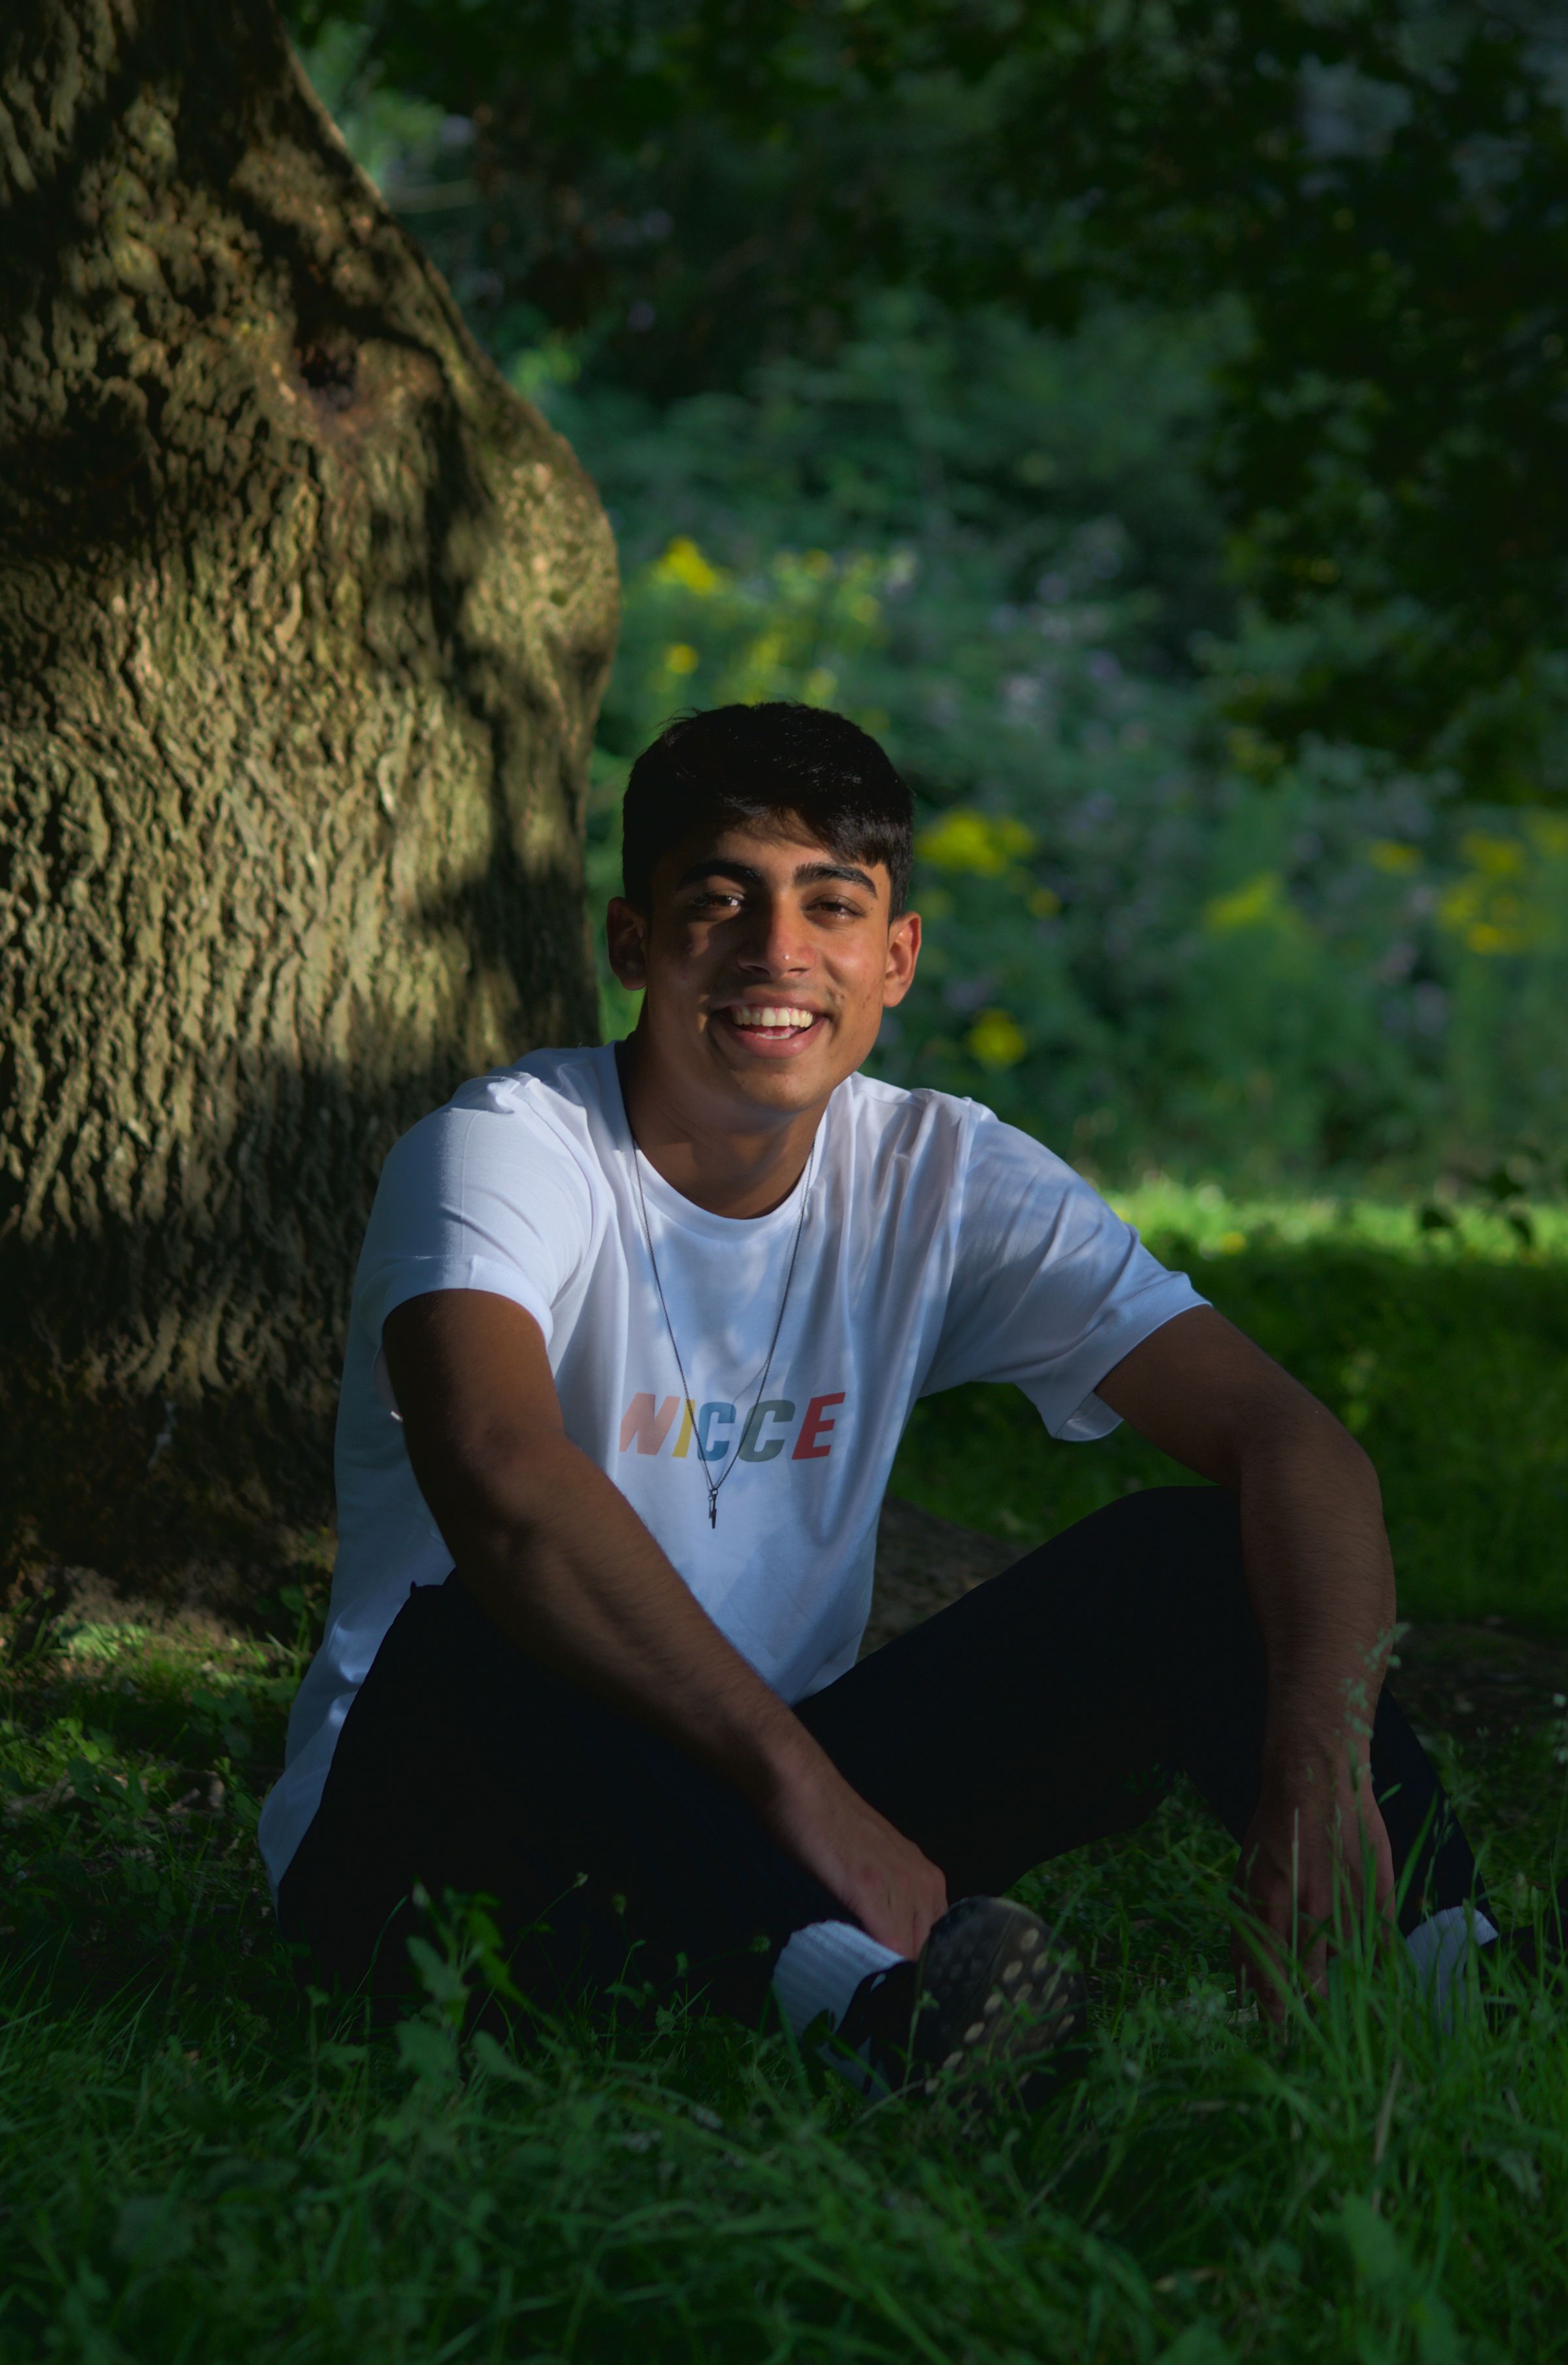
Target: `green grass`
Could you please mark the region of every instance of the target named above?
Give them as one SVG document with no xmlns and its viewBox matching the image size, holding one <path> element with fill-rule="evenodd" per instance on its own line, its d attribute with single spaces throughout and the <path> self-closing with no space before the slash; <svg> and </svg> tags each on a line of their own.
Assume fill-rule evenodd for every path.
<svg viewBox="0 0 1568 2365">
<path fill-rule="evenodd" d="M 1218 2360 L 1554 2359 L 1568 2316 L 1568 1990 L 1533 1991 L 1511 2024 L 1440 2036 L 1399 1980 L 1351 1958 L 1324 2012 L 1298 2014 L 1287 2042 L 1232 2020 L 1226 1962 L 1226 1843 L 1182 1796 L 1131 1842 L 1091 1849 L 1024 1884 L 1076 1945 L 1098 1988 L 1092 2056 L 1083 2079 L 1032 2118 L 1005 2104 L 977 2127 L 943 2104 L 864 2106 L 776 2037 L 756 2038 L 676 2006 L 558 2030 L 525 2053 L 454 2035 L 454 1996 L 484 1970 L 463 1934 L 428 1960 L 430 2002 L 401 2028 L 378 2037 L 295 1992 L 257 1875 L 252 1830 L 300 1659 L 291 1608 L 279 1642 L 203 1651 L 105 1627 L 62 1634 L 0 1671 L 0 1805 L 6 1808 L 0 1994 L 0 2357 L 179 2365 L 436 2365 L 436 2359 L 904 2360 L 1218 2365 Z M 1136 1211 L 1162 1247 L 1180 1230 L 1215 1298 L 1363 1423 L 1384 1470 L 1410 1592 L 1430 1608 L 1487 1607 L 1562 1627 L 1562 1534 L 1564 1240 L 1549 1226 L 1531 1258 L 1482 1219 L 1430 1244 L 1394 1214 L 1249 1207 L 1149 1192 Z M 902 1484 L 948 1515 L 1036 1533 L 1160 1470 L 1136 1442 L 1059 1450 L 985 1394 L 926 1409 Z M 1518 1915 L 1563 1866 L 1568 1721 L 1561 1715 L 1488 1754 L 1447 1752 L 1497 1897 Z"/>
</svg>

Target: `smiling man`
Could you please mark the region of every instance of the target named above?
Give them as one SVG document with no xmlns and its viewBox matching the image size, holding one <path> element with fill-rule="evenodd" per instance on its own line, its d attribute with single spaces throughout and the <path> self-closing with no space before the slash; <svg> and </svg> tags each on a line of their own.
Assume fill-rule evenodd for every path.
<svg viewBox="0 0 1568 2365">
<path fill-rule="evenodd" d="M 491 1898 L 525 1992 L 547 2002 L 623 1977 L 686 1978 L 722 2006 L 756 2019 L 769 1994 L 797 2032 L 826 2014 L 846 2057 L 884 2083 L 1053 2044 L 1078 2024 L 1078 1996 L 1048 1930 L 999 1895 L 1036 1863 L 1137 1821 L 1184 1772 L 1235 1835 L 1261 1950 L 1297 1948 L 1317 1973 L 1338 1902 L 1394 1917 L 1438 1971 L 1484 1922 L 1472 1857 L 1420 1747 L 1381 1680 L 1394 1598 L 1375 1474 L 1359 1446 L 1318 1403 L 1150 1256 L 1114 1210 L 1047 1149 L 971 1102 L 873 1082 L 860 1070 L 918 963 L 909 793 L 879 746 L 844 718 L 798 706 L 733 707 L 673 723 L 634 765 L 624 803 L 623 894 L 609 906 L 610 960 L 644 1004 L 624 1045 L 536 1054 L 464 1088 L 387 1159 L 356 1282 L 337 1444 L 341 1546 L 325 1641 L 301 1691 L 262 1834 L 284 1924 L 324 1978 L 398 1991 L 420 1892 Z M 1125 1418 L 1205 1480 L 1122 1499 L 859 1664 L 879 1506 L 902 1428 L 917 1398 L 978 1379 L 1019 1385 L 1058 1438 L 1092 1440 Z"/>
</svg>

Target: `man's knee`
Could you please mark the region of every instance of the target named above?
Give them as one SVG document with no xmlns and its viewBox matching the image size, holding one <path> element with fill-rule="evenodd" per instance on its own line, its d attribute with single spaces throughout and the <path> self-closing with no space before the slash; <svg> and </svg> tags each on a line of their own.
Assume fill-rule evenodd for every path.
<svg viewBox="0 0 1568 2365">
<path fill-rule="evenodd" d="M 1129 1651 L 1173 1669 L 1197 1656 L 1232 1664 L 1239 1674 L 1261 1650 L 1243 1565 L 1238 1505 L 1234 1495 L 1215 1485 L 1167 1485 L 1124 1496 L 1081 1524 L 1078 1533 L 1093 1593 L 1118 1605 L 1112 1613 Z"/>
<path fill-rule="evenodd" d="M 981 1647 L 1025 1647 L 1036 1641 L 1053 1655 L 1113 1647 L 1126 1657 L 1162 1664 L 1228 1634 L 1249 1646 L 1256 1631 L 1243 1574 L 1238 1507 L 1234 1496 L 1215 1486 L 1150 1487 L 1121 1497 L 1067 1529 L 990 1585 L 966 1597 L 964 1626 Z M 959 1639 L 953 1629 L 943 1632 L 944 1642 Z"/>
<path fill-rule="evenodd" d="M 1097 1539 L 1156 1573 L 1237 1581 L 1242 1571 L 1239 1507 L 1235 1495 L 1216 1485 L 1171 1485 L 1143 1488 L 1123 1496 L 1081 1524 L 1083 1531 L 1098 1530 Z"/>
</svg>

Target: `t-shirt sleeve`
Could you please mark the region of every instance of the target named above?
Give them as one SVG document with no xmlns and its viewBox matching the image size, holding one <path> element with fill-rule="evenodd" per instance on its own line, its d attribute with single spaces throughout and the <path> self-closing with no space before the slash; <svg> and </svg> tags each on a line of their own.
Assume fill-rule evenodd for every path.
<svg viewBox="0 0 1568 2365">
<path fill-rule="evenodd" d="M 1163 1267 L 1143 1246 L 1137 1232 L 1065 1163 L 1031 1138 L 985 1114 L 977 1121 L 966 1170 L 947 1311 L 923 1395 L 974 1381 L 1012 1382 L 1032 1399 L 1052 1435 L 1078 1442 L 1108 1434 L 1120 1419 L 1094 1393 L 1099 1382 L 1136 1346 L 1177 1314 L 1205 1303 L 1184 1275 Z"/>
<path fill-rule="evenodd" d="M 592 1223 L 591 1198 L 579 1167 L 549 1126 L 525 1108 L 453 1104 L 424 1118 L 395 1145 L 383 1168 L 355 1282 L 355 1317 L 378 1350 L 385 1321 L 398 1306 L 416 1296 L 442 1290 L 477 1290 L 509 1297 L 533 1317 L 550 1344 L 554 1306 L 587 1251 Z"/>
</svg>

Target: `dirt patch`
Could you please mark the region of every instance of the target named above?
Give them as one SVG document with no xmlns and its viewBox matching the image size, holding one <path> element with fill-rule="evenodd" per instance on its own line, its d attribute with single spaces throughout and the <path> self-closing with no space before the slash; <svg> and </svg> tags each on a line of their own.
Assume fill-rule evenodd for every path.
<svg viewBox="0 0 1568 2365">
<path fill-rule="evenodd" d="M 147 1635 L 207 1646 L 229 1646 L 254 1636 L 244 1612 L 254 1606 L 234 1571 L 195 1563 L 182 1578 L 156 1595 L 118 1586 L 91 1567 L 58 1567 L 31 1574 L 13 1584 L 0 1607 L 10 1628 L 9 1650 L 17 1658 L 92 1628 L 137 1628 Z"/>
<path fill-rule="evenodd" d="M 1498 1619 L 1479 1623 L 1420 1622 L 1406 1628 L 1398 1645 L 1391 1680 L 1418 1731 L 1437 1730 L 1463 1741 L 1494 1744 L 1542 1728 L 1568 1715 L 1568 1648 L 1517 1631 Z"/>
<path fill-rule="evenodd" d="M 860 1652 L 862 1656 L 918 1624 L 1014 1563 L 1027 1548 L 939 1518 L 899 1498 L 886 1497 L 879 1528 L 873 1608 Z"/>
</svg>

